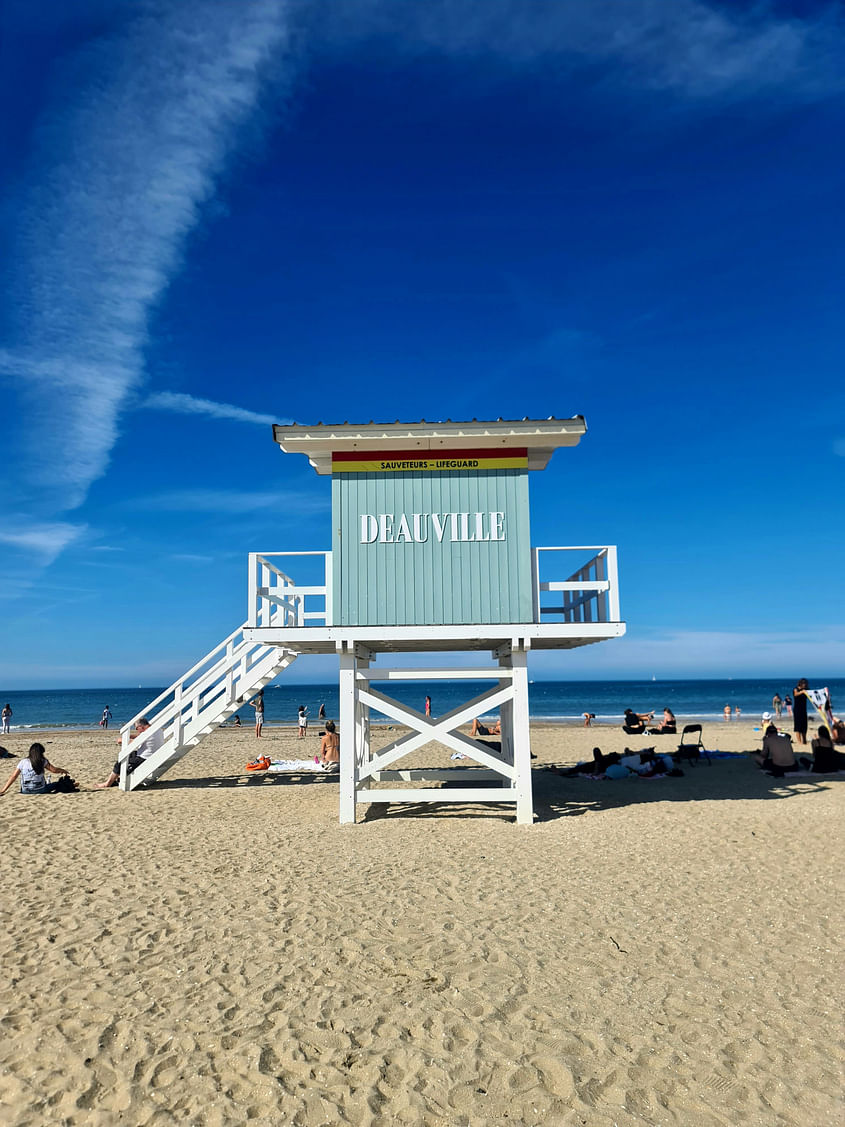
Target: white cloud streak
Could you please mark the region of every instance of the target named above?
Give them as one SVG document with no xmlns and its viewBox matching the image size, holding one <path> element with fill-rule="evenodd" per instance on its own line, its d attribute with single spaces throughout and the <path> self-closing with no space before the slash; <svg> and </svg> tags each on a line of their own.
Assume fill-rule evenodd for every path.
<svg viewBox="0 0 845 1127">
<path fill-rule="evenodd" d="M 334 0 L 329 21 L 319 6 L 306 5 L 303 13 L 311 35 L 333 49 L 344 49 L 350 42 L 382 38 L 410 53 L 440 53 L 456 57 L 497 58 L 506 65 L 521 67 L 545 61 L 557 65 L 609 62 L 626 72 L 629 85 L 673 90 L 694 98 L 782 91 L 811 97 L 844 88 L 842 9 L 832 4 L 807 18 L 785 17 L 765 2 L 749 7 L 710 3 L 705 0 L 588 0 L 435 0 L 414 4 L 383 0 Z"/>
<path fill-rule="evenodd" d="M 284 0 L 155 1 L 138 7 L 124 33 L 97 46 L 85 60 L 97 81 L 78 91 L 44 123 L 29 181 L 6 205 L 18 229 L 13 290 L 18 324 L 14 343 L 0 354 L 0 370 L 19 384 L 22 407 L 20 457 L 29 461 L 16 467 L 16 485 L 22 507 L 53 515 L 81 504 L 91 484 L 103 473 L 119 431 L 120 414 L 142 382 L 148 318 L 179 266 L 184 243 L 225 166 L 238 128 L 251 117 L 270 63 L 280 57 L 287 41 Z"/>
<path fill-rule="evenodd" d="M 36 554 L 41 564 L 46 566 L 53 562 L 62 551 L 86 532 L 87 525 L 75 525 L 65 522 L 50 522 L 52 523 L 30 524 L 18 530 L 12 529 L 0 529 L 0 543 L 13 548 L 22 549 Z"/>
<path fill-rule="evenodd" d="M 151 394 L 141 405 L 142 407 L 190 415 L 202 415 L 218 419 L 265 425 L 276 423 L 287 424 L 293 420 L 282 419 L 270 414 L 256 412 L 233 405 L 216 402 L 184 393 L 165 392 Z"/>
</svg>

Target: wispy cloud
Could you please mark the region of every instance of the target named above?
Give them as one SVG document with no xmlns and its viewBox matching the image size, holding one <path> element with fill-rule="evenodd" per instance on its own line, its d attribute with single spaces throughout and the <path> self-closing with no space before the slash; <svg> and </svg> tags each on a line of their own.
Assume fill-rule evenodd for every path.
<svg viewBox="0 0 845 1127">
<path fill-rule="evenodd" d="M 36 554 L 40 563 L 46 566 L 54 560 L 67 546 L 85 533 L 87 526 L 70 524 L 65 522 L 54 522 L 50 523 L 32 524 L 18 530 L 0 529 L 0 543 L 14 548 L 23 549 Z"/>
<path fill-rule="evenodd" d="M 465 57 L 497 57 L 509 66 L 524 66 L 545 60 L 559 63 L 608 62 L 622 68 L 629 83 L 660 89 L 673 89 L 693 97 L 710 97 L 732 92 L 754 93 L 781 90 L 810 95 L 844 88 L 843 37 L 845 30 L 841 9 L 832 4 L 804 17 L 785 15 L 768 3 L 740 6 L 697 0 L 562 0 L 548 3 L 527 3 L 521 0 L 435 0 L 413 4 L 384 0 L 334 0 L 329 21 L 318 6 L 305 7 L 305 18 L 313 21 L 310 34 L 337 48 L 368 38 L 385 38 L 409 52 L 436 52 Z"/>
<path fill-rule="evenodd" d="M 28 510 L 53 515 L 80 505 L 91 485 L 104 471 L 119 430 L 121 412 L 142 383 L 148 318 L 179 266 L 183 246 L 231 153 L 237 130 L 251 117 L 269 63 L 278 59 L 287 42 L 284 0 L 182 0 L 178 3 L 161 0 L 140 6 L 124 31 L 90 49 L 85 73 L 95 76 L 86 87 L 67 93 L 43 124 L 29 178 L 5 204 L 18 232 L 12 293 L 17 324 L 11 345 L 0 354 L 0 371 L 17 382 L 22 408 L 16 467 L 17 497 Z"/>
<path fill-rule="evenodd" d="M 331 503 L 329 495 L 323 491 L 318 494 L 296 493 L 289 491 L 265 491 L 193 489 L 164 492 L 150 496 L 127 501 L 127 507 L 145 511 L 200 512 L 228 514 L 243 513 L 274 509 L 299 516 L 308 513 L 326 512 Z"/>
<path fill-rule="evenodd" d="M 233 405 L 216 402 L 184 393 L 160 392 L 151 395 L 142 403 L 141 407 L 191 415 L 202 415 L 218 419 L 265 425 L 276 423 L 286 424 L 293 420 L 281 419 L 271 414 L 260 413 Z"/>
</svg>

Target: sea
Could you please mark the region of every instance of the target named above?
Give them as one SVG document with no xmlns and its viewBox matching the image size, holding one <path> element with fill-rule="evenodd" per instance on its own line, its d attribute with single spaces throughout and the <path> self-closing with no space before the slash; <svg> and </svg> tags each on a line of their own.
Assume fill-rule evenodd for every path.
<svg viewBox="0 0 845 1127">
<path fill-rule="evenodd" d="M 717 721 L 724 724 L 724 707 L 730 705 L 733 718 L 759 720 L 764 711 L 770 711 L 775 692 L 784 697 L 793 690 L 789 681 L 764 678 L 760 679 L 700 680 L 532 681 L 529 686 L 529 707 L 532 720 L 562 724 L 582 724 L 584 712 L 595 713 L 594 725 L 619 725 L 626 707 L 638 712 L 654 711 L 658 717 L 665 706 L 671 708 L 680 723 Z M 149 703 L 165 690 L 155 686 L 140 688 L 110 688 L 0 691 L 0 703 L 9 702 L 13 711 L 11 731 L 31 729 L 61 729 L 80 730 L 97 727 L 106 705 L 114 716 L 109 727 L 118 728 L 146 710 Z M 338 719 L 338 683 L 313 684 L 293 683 L 268 686 L 265 690 L 265 727 L 295 727 L 300 704 L 307 706 L 311 725 L 318 723 L 319 705 L 324 704 L 327 718 Z M 492 681 L 437 681 L 427 686 L 420 682 L 395 682 L 389 685 L 375 682 L 376 687 L 404 703 L 423 711 L 425 694 L 432 696 L 432 715 L 442 715 L 492 686 Z M 845 679 L 829 679 L 825 682 L 811 682 L 811 688 L 829 688 L 834 711 L 845 706 Z M 239 711 L 243 725 L 253 722 L 254 711 L 247 705 Z M 387 719 L 373 710 L 372 719 Z"/>
</svg>

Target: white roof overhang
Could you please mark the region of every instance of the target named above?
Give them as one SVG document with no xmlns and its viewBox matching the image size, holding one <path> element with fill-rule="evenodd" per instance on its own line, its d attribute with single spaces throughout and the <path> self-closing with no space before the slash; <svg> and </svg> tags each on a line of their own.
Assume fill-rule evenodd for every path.
<svg viewBox="0 0 845 1127">
<path fill-rule="evenodd" d="M 305 454 L 318 474 L 332 474 L 332 452 L 375 451 L 490 449 L 519 447 L 528 449 L 528 469 L 543 470 L 556 448 L 576 446 L 587 429 L 583 415 L 565 419 L 550 418 L 543 420 L 529 419 L 430 423 L 423 420 L 418 423 L 357 424 L 273 425 L 273 437 L 284 452 Z"/>
</svg>

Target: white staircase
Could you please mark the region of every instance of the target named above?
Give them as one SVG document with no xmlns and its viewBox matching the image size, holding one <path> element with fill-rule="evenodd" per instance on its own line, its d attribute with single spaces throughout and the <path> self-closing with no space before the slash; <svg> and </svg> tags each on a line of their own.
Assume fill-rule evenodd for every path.
<svg viewBox="0 0 845 1127">
<path fill-rule="evenodd" d="M 247 641 L 243 635 L 246 622 L 121 729 L 122 743 L 119 759 L 121 765 L 120 788 L 127 791 L 159 778 L 210 733 L 242 707 L 261 689 L 297 658 L 297 652 L 283 647 Z M 151 730 L 163 732 L 164 741 L 161 747 L 130 774 L 126 762 L 131 752 L 130 735 L 135 724 L 142 715 L 149 719 Z"/>
</svg>

